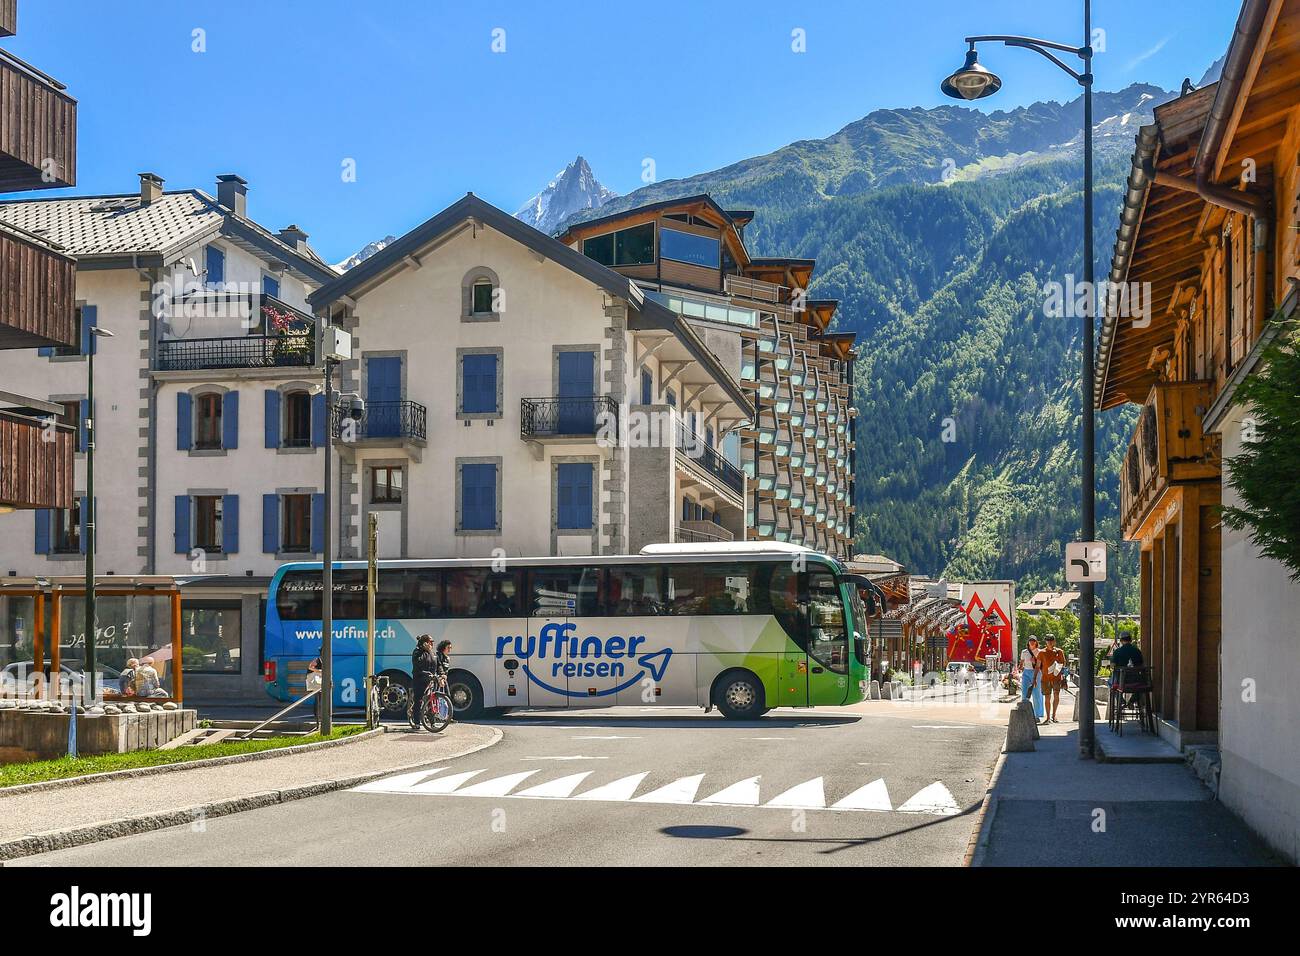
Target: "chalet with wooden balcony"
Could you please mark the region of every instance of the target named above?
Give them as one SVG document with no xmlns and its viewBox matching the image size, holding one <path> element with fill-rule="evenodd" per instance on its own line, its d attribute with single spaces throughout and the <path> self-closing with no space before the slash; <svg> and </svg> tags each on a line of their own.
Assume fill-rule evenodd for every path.
<svg viewBox="0 0 1300 956">
<path fill-rule="evenodd" d="M 59 82 L 0 46 L 0 193 L 51 188 L 76 184 L 76 102 Z M 11 362 L 31 362 L 36 349 L 69 348 L 78 342 L 74 301 L 76 262 L 63 246 L 43 233 L 0 221 L 0 348 Z M 18 378 L 0 377 L 6 391 L 0 393 L 0 511 L 72 506 L 73 429 L 61 419 L 64 408 L 47 402 L 35 393 L 9 391 L 21 386 Z M 17 0 L 0 0 L 0 39 L 17 33 Z"/>
<path fill-rule="evenodd" d="M 1300 846 L 1300 754 L 1293 729 L 1300 721 L 1300 658 L 1294 637 L 1300 615 L 1300 587 L 1281 564 L 1262 555 L 1249 536 L 1221 525 L 1219 505 L 1242 505 L 1225 466 L 1250 440 L 1252 410 L 1236 394 L 1241 382 L 1258 373 L 1261 354 L 1278 336 L 1293 336 L 1300 274 L 1300 0 L 1245 0 L 1219 81 L 1156 108 L 1154 123 L 1138 133 L 1109 279 L 1114 286 L 1103 318 L 1095 376 L 1099 408 L 1139 405 L 1138 419 L 1120 473 L 1122 530 L 1141 547 L 1141 649 L 1154 672 L 1154 702 L 1163 736 L 1179 746 L 1216 741 L 1223 761 L 1218 796 L 1293 861 Z"/>
<path fill-rule="evenodd" d="M 695 428 L 718 457 L 744 473 L 747 486 L 744 532 L 747 539 L 799 542 L 842 557 L 852 553 L 854 503 L 852 380 L 853 334 L 831 331 L 837 302 L 808 298 L 815 260 L 751 256 L 743 234 L 754 213 L 724 209 L 706 194 L 645 205 L 578 223 L 559 237 L 561 241 L 633 281 L 646 295 L 681 316 L 734 373 L 753 401 L 756 416 L 727 443 L 709 426 Z M 662 395 L 690 421 L 709 422 L 709 408 L 643 369 L 645 393 Z M 722 499 L 710 494 L 700 501 L 689 486 L 682 491 L 681 540 L 696 540 L 693 515 L 714 510 Z"/>
</svg>

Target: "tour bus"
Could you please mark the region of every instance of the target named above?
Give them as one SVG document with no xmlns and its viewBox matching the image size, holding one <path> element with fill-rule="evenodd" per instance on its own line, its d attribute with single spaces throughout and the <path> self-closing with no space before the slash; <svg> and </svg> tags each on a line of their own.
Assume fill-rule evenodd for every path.
<svg viewBox="0 0 1300 956">
<path fill-rule="evenodd" d="M 420 635 L 453 642 L 449 691 L 460 718 L 511 708 L 584 708 L 623 705 L 697 705 L 735 719 L 753 719 L 774 707 L 850 704 L 864 699 L 867 683 L 867 610 L 858 589 L 870 587 L 830 557 L 798 546 L 767 543 L 655 545 L 636 555 L 611 556 L 379 561 L 376 595 L 376 673 L 389 677 L 385 716 L 404 716 L 410 686 L 411 654 Z M 266 618 L 264 679 L 269 695 L 284 702 L 303 697 L 308 664 L 321 653 L 322 563 L 284 564 L 271 581 Z M 367 635 L 367 565 L 355 561 L 334 563 L 333 666 L 336 707 L 363 707 Z"/>
</svg>

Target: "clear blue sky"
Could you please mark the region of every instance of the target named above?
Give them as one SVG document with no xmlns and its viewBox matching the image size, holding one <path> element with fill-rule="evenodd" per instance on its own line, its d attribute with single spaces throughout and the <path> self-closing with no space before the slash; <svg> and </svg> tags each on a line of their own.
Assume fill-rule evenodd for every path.
<svg viewBox="0 0 1300 956">
<path fill-rule="evenodd" d="M 642 159 L 653 157 L 660 180 L 702 172 L 803 139 L 824 137 L 876 108 L 940 105 L 939 80 L 961 62 L 963 34 L 1024 33 L 1075 43 L 1081 38 L 1080 4 L 1074 0 L 853 0 L 805 3 L 705 0 L 514 2 L 399 0 L 19 0 L 19 36 L 2 42 L 7 49 L 63 81 L 80 101 L 79 194 L 134 191 L 137 171 L 157 171 L 171 188 L 212 187 L 216 174 L 235 171 L 250 181 L 250 214 L 274 229 L 297 221 L 328 260 L 338 261 L 371 239 L 408 230 L 469 190 L 511 212 L 580 152 L 602 182 L 622 194 L 641 185 Z M 1233 0 L 1095 0 L 1094 25 L 1106 30 L 1106 49 L 1095 62 L 1100 89 L 1144 80 L 1174 90 L 1187 74 L 1195 80 L 1225 49 L 1240 5 Z M 1072 99 L 1079 88 L 1053 66 L 1030 52 L 988 46 L 981 59 L 1004 77 L 1004 90 L 986 108 L 1007 109 L 1042 99 Z M 344 184 L 340 172 L 345 158 L 356 159 L 357 182 Z M 194 29 L 206 30 L 206 53 L 192 52 Z M 807 52 L 793 53 L 791 33 L 805 30 Z M 491 51 L 495 28 L 504 29 L 505 53 Z"/>
</svg>

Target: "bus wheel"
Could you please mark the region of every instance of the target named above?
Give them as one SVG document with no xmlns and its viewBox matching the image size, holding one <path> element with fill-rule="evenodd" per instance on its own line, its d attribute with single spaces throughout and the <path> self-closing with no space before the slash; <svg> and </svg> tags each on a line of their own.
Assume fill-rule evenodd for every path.
<svg viewBox="0 0 1300 956">
<path fill-rule="evenodd" d="M 411 682 L 409 677 L 401 671 L 389 670 L 380 675 L 388 678 L 388 684 L 384 689 L 380 700 L 381 706 L 381 717 L 392 719 L 407 719 L 407 707 L 411 689 Z"/>
<path fill-rule="evenodd" d="M 474 719 L 482 716 L 484 712 L 483 692 L 480 682 L 468 671 L 452 670 L 448 676 L 449 692 L 457 719 Z"/>
<path fill-rule="evenodd" d="M 729 719 L 738 720 L 758 719 L 766 712 L 764 686 L 753 673 L 741 670 L 725 673 L 719 680 L 716 685 L 714 698 L 723 716 Z"/>
</svg>

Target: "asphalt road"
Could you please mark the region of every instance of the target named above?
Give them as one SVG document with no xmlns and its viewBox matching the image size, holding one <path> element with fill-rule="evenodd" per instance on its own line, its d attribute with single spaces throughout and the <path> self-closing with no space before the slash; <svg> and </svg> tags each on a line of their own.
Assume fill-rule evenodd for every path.
<svg viewBox="0 0 1300 956">
<path fill-rule="evenodd" d="M 776 864 L 961 865 L 1005 731 L 1001 725 L 902 712 L 877 704 L 845 709 L 774 711 L 758 722 L 735 723 L 693 708 L 625 708 L 579 713 L 542 712 L 504 717 L 505 740 L 487 750 L 419 772 L 341 792 L 207 821 L 203 831 L 176 828 L 24 859 L 21 865 L 306 865 L 373 864 L 430 865 L 771 865 Z"/>
</svg>

